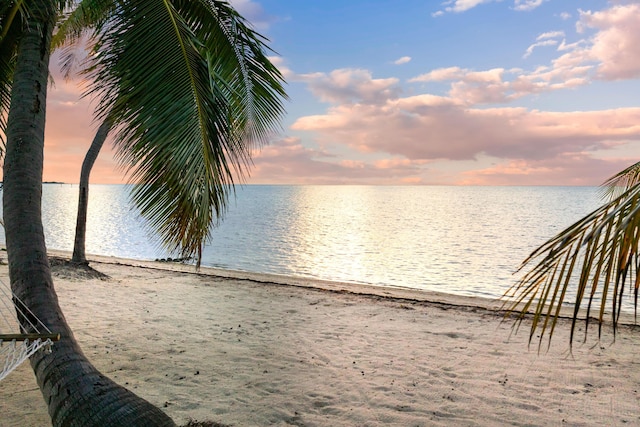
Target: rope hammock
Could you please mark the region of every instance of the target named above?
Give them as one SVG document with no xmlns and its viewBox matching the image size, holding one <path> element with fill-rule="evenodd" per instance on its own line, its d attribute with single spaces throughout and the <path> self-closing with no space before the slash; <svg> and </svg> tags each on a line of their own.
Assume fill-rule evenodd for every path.
<svg viewBox="0 0 640 427">
<path fill-rule="evenodd" d="M 59 340 L 59 334 L 52 333 L 28 308 L 20 299 L 13 294 L 9 287 L 0 279 L 0 369 L 0 381 L 4 378 L 38 350 L 43 349 L 50 351 L 53 342 Z M 25 319 L 32 333 L 27 333 L 20 324 L 18 318 Z M 19 333 L 10 333 L 18 329 Z"/>
</svg>

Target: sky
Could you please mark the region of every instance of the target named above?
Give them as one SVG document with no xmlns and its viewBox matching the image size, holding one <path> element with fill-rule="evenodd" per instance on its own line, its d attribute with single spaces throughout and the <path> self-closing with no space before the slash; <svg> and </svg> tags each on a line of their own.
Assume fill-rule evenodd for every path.
<svg viewBox="0 0 640 427">
<path fill-rule="evenodd" d="M 270 143 L 254 153 L 253 166 L 243 183 L 257 184 L 474 185 L 598 185 L 617 172 L 640 160 L 640 2 L 592 0 L 459 0 L 437 1 L 413 0 L 231 0 L 232 4 L 268 41 L 274 52 L 271 58 L 285 76 L 288 95 L 280 132 L 271 136 Z M 98 126 L 92 122 L 90 101 L 80 99 L 81 89 L 76 82 L 63 80 L 53 65 L 54 85 L 49 89 L 45 149 L 44 180 L 78 183 L 82 160 Z M 110 147 L 105 147 L 92 171 L 91 183 L 123 183 L 128 179 L 114 161 Z"/>
</svg>

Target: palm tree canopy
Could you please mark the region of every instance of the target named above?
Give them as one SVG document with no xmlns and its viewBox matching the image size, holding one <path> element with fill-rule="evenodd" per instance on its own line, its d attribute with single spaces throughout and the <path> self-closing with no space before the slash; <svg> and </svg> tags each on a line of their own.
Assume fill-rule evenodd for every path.
<svg viewBox="0 0 640 427">
<path fill-rule="evenodd" d="M 86 0 L 62 24 L 54 43 L 78 40 L 87 25 L 93 25 L 93 46 L 86 72 L 92 83 L 86 94 L 98 98 L 97 118 L 102 121 L 107 118 L 114 122 L 117 157 L 135 186 L 131 196 L 142 213 L 159 233 L 168 249 L 180 251 L 183 257 L 196 256 L 199 262 L 203 245 L 210 236 L 211 225 L 223 215 L 235 179 L 242 179 L 250 163 L 252 150 L 262 145 L 277 128 L 285 97 L 282 75 L 269 60 L 266 39 L 251 29 L 249 24 L 225 1 L 203 0 L 150 0 L 130 1 Z"/>
<path fill-rule="evenodd" d="M 605 204 L 558 234 L 535 250 L 520 266 L 519 271 L 523 273 L 519 281 L 504 295 L 511 298 L 506 304 L 510 312 L 520 311 L 519 324 L 526 312 L 533 311 L 533 320 L 530 330 L 530 341 L 539 330 L 541 342 L 546 333 L 550 340 L 564 304 L 569 303 L 573 305 L 572 323 L 570 340 L 573 341 L 580 310 L 585 309 L 586 335 L 590 318 L 595 313 L 601 336 L 603 323 L 609 315 L 615 332 L 620 316 L 627 286 L 633 295 L 636 308 L 640 283 L 638 272 L 640 265 L 638 253 L 640 234 L 640 163 L 636 163 L 607 180 L 604 185 L 604 193 L 609 199 Z M 568 290 L 575 288 L 575 296 L 572 301 L 568 301 Z M 610 311 L 606 309 L 610 302 Z"/>
</svg>

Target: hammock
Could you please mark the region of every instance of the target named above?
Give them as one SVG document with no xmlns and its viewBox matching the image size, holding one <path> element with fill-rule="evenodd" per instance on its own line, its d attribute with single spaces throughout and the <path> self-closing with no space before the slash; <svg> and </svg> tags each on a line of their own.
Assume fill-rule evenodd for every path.
<svg viewBox="0 0 640 427">
<path fill-rule="evenodd" d="M 0 369 L 0 381 L 32 355 L 42 348 L 49 351 L 53 342 L 59 340 L 59 334 L 54 334 L 28 309 L 24 303 L 11 292 L 10 288 L 0 279 Z M 28 322 L 30 328 L 35 333 L 28 333 L 19 325 L 18 316 Z M 7 331 L 17 331 L 21 333 L 7 333 Z"/>
</svg>

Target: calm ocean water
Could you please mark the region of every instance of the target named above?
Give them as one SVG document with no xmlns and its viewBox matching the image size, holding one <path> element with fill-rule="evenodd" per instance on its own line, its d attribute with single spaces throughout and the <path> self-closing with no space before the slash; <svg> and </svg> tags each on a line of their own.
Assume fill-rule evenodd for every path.
<svg viewBox="0 0 640 427">
<path fill-rule="evenodd" d="M 213 232 L 213 239 L 204 251 L 203 265 L 238 270 L 282 274 L 386 286 L 415 288 L 464 295 L 498 298 L 514 281 L 513 273 L 525 257 L 538 245 L 598 206 L 601 202 L 597 187 L 468 187 L 412 186 L 390 187 L 364 186 L 240 186 L 225 219 Z M 92 185 L 90 195 L 87 253 L 141 259 L 154 259 L 168 256 L 128 202 L 128 187 L 120 185 Z M 43 198 L 43 215 L 48 248 L 72 251 L 77 201 L 78 185 L 60 184 L 45 184 Z"/>
</svg>

